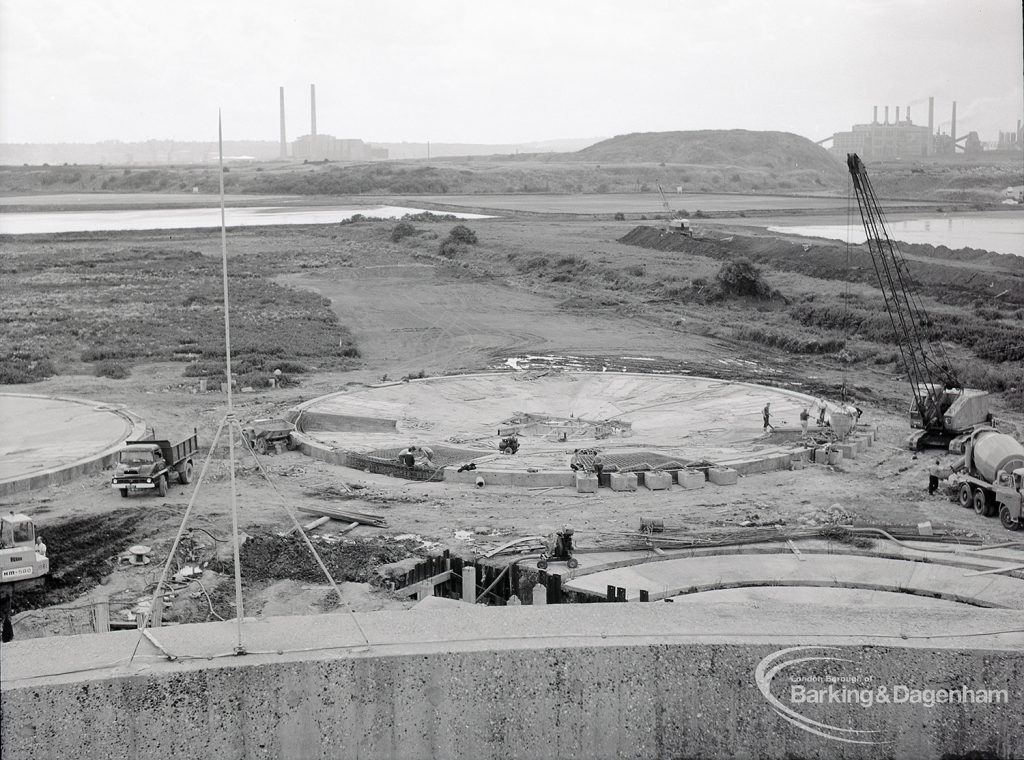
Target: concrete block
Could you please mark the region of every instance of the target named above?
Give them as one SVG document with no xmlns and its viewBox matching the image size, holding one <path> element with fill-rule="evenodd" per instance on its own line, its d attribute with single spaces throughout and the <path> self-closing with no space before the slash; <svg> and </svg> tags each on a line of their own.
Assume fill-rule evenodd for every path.
<svg viewBox="0 0 1024 760">
<path fill-rule="evenodd" d="M 814 449 L 813 459 L 814 463 L 819 464 L 827 464 L 828 450 L 826 447 L 821 447 Z"/>
<path fill-rule="evenodd" d="M 858 453 L 862 453 L 866 451 L 869 445 L 867 441 L 864 437 L 858 436 L 854 440 Z"/>
<path fill-rule="evenodd" d="M 539 471 L 535 472 L 523 471 L 512 472 L 511 485 L 522 487 L 556 487 L 563 486 L 570 487 L 575 484 L 574 473 L 570 471 Z"/>
<path fill-rule="evenodd" d="M 731 459 L 723 463 L 723 465 L 735 470 L 742 475 L 748 475 L 781 470 L 786 469 L 790 466 L 791 458 L 788 452 L 771 453 L 745 459 Z"/>
<path fill-rule="evenodd" d="M 596 474 L 577 472 L 575 482 L 577 492 L 582 493 L 596 493 L 598 489 L 598 479 Z"/>
<path fill-rule="evenodd" d="M 837 465 L 841 463 L 843 459 L 843 451 L 839 448 L 835 448 L 829 451 L 827 461 L 829 465 Z"/>
<path fill-rule="evenodd" d="M 790 464 L 790 470 L 803 470 L 806 466 L 806 461 L 801 458 L 792 458 Z"/>
<path fill-rule="evenodd" d="M 839 449 L 842 453 L 843 458 L 852 460 L 856 458 L 857 449 L 855 444 L 851 443 L 844 443 L 839 445 Z"/>
<path fill-rule="evenodd" d="M 679 470 L 677 473 L 677 483 L 683 488 L 689 490 L 701 488 L 704 486 L 706 478 L 703 472 L 696 470 Z"/>
<path fill-rule="evenodd" d="M 650 490 L 666 490 L 671 488 L 672 482 L 671 474 L 667 472 L 647 472 L 644 476 L 644 484 Z"/>
<path fill-rule="evenodd" d="M 708 474 L 708 479 L 713 483 L 720 485 L 733 485 L 737 483 L 739 473 L 731 468 L 717 467 L 709 469 Z"/>
<path fill-rule="evenodd" d="M 635 473 L 622 473 L 616 472 L 610 474 L 609 479 L 610 488 L 614 491 L 636 491 L 638 486 L 638 480 Z"/>
</svg>

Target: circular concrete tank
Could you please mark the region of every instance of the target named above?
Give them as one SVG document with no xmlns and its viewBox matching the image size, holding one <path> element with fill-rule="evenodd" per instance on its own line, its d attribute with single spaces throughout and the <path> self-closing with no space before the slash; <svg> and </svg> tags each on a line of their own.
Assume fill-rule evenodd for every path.
<svg viewBox="0 0 1024 760">
<path fill-rule="evenodd" d="M 441 454 L 439 465 L 486 459 L 487 468 L 567 470 L 575 449 L 600 449 L 604 455 L 645 459 L 655 466 L 709 459 L 717 462 L 784 451 L 792 447 L 764 445 L 762 410 L 770 402 L 772 425 L 799 431 L 799 412 L 814 401 L 813 397 L 776 388 L 690 376 L 608 372 L 507 372 L 435 378 L 348 390 L 309 401 L 291 412 L 304 439 L 314 446 L 388 458 L 409 444 L 425 444 Z M 521 448 L 512 456 L 502 455 L 499 447 L 504 436 L 517 435 Z"/>
<path fill-rule="evenodd" d="M 0 439 L 0 496 L 16 493 L 68 481 L 82 474 L 100 469 L 112 461 L 125 440 L 144 435 L 145 423 L 126 411 L 105 404 L 78 399 L 22 394 L 0 394 L 0 418 L 3 422 L 4 435 Z"/>
</svg>

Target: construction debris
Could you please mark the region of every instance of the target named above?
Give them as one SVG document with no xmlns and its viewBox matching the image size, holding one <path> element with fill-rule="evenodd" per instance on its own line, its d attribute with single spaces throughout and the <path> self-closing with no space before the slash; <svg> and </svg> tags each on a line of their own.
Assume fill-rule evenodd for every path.
<svg viewBox="0 0 1024 760">
<path fill-rule="evenodd" d="M 349 523 L 353 522 L 378 527 L 386 527 L 387 523 L 384 517 L 379 515 L 348 510 L 344 510 L 322 506 L 311 507 L 299 506 L 298 511 L 303 513 L 324 516 L 344 522 Z"/>
</svg>

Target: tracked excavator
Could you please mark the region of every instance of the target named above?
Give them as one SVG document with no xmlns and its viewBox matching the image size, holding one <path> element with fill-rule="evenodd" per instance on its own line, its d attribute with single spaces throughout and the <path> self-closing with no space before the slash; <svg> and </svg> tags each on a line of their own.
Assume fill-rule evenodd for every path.
<svg viewBox="0 0 1024 760">
<path fill-rule="evenodd" d="M 913 396 L 909 414 L 913 432 L 906 441 L 912 450 L 941 447 L 960 454 L 974 429 L 992 422 L 990 399 L 988 392 L 963 387 L 938 342 L 933 347 L 929 340 L 932 324 L 913 285 L 903 254 L 889 232 L 887 224 L 863 163 L 857 154 L 848 154 L 847 161 L 869 250 L 904 368 L 910 382 Z"/>
</svg>

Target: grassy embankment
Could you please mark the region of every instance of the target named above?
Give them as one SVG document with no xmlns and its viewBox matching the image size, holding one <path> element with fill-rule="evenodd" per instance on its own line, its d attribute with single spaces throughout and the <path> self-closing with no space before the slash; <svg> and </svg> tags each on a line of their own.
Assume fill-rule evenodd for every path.
<svg viewBox="0 0 1024 760">
<path fill-rule="evenodd" d="M 655 192 L 680 187 L 691 193 L 846 194 L 845 169 L 837 159 L 832 165 L 812 169 L 781 159 L 759 163 L 740 160 L 713 163 L 709 161 L 664 161 L 568 160 L 562 155 L 492 157 L 381 162 L 362 164 L 319 163 L 311 164 L 266 163 L 236 165 L 226 168 L 225 189 L 232 194 L 321 196 L 546 193 L 608 193 Z M 0 167 L 0 188 L 7 193 L 131 192 L 144 193 L 218 192 L 217 169 L 206 164 L 160 167 L 84 166 Z M 1005 186 L 1022 183 L 1019 164 L 1009 162 L 992 165 L 931 164 L 913 169 L 906 166 L 872 166 L 870 172 L 877 192 L 883 197 L 912 198 L 982 206 L 1000 204 Z"/>
</svg>

